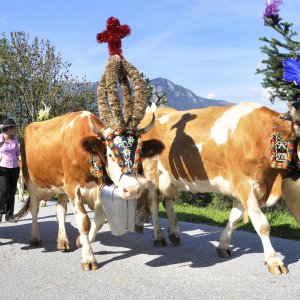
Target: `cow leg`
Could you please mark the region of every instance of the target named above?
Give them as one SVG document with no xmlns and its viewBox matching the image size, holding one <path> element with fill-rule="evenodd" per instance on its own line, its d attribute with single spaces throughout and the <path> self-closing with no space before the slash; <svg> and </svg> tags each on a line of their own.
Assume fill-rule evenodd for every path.
<svg viewBox="0 0 300 300">
<path fill-rule="evenodd" d="M 67 209 L 68 196 L 64 194 L 65 195 L 59 195 L 56 211 L 57 219 L 59 228 L 58 231 L 57 244 L 57 248 L 58 250 L 62 250 L 69 251 L 70 247 L 66 231 L 65 222 L 65 220 Z"/>
<path fill-rule="evenodd" d="M 149 194 L 148 187 L 142 194 L 140 198 L 138 199 L 137 200 L 137 211 L 135 221 L 135 231 L 139 233 L 142 233 L 144 229 L 144 223 L 150 221 L 150 216 L 149 205 L 148 205 L 150 200 L 149 198 Z"/>
<path fill-rule="evenodd" d="M 166 197 L 164 200 L 166 213 L 168 218 L 169 228 L 168 227 L 169 235 L 169 240 L 176 245 L 178 245 L 180 242 L 180 230 L 179 228 L 177 219 L 174 208 L 174 199 L 172 198 Z"/>
<path fill-rule="evenodd" d="M 89 242 L 92 243 L 95 241 L 96 236 L 97 232 L 101 229 L 105 222 L 105 216 L 102 205 L 99 198 L 97 197 L 94 208 L 94 220 L 91 221 L 91 228 L 89 232 Z"/>
<path fill-rule="evenodd" d="M 39 247 L 42 246 L 42 240 L 41 240 L 39 228 L 37 218 L 39 210 L 39 199 L 32 193 L 30 193 L 30 200 L 29 209 L 32 216 L 32 225 L 31 232 L 30 245 L 35 247 Z"/>
<path fill-rule="evenodd" d="M 266 217 L 261 210 L 257 200 L 253 192 L 251 192 L 247 203 L 248 205 L 248 213 L 254 227 L 261 239 L 263 246 L 265 258 L 265 264 L 267 265 L 269 272 L 273 274 L 277 274 L 288 273 L 288 270 L 278 255 L 273 248 L 269 237 L 270 233 L 270 228 L 269 223 Z"/>
<path fill-rule="evenodd" d="M 76 243 L 78 247 L 82 246 L 82 257 L 81 266 L 84 271 L 94 270 L 99 269 L 91 247 L 89 241 L 88 235 L 90 230 L 91 224 L 90 220 L 85 209 L 82 197 L 79 188 L 73 201 L 71 197 L 69 197 L 72 208 L 76 217 L 76 221 L 80 236 L 77 238 Z"/>
<path fill-rule="evenodd" d="M 166 246 L 167 243 L 160 225 L 159 220 L 158 214 L 159 206 L 159 202 L 157 198 L 157 201 L 153 201 L 151 204 L 150 209 L 152 217 L 153 228 L 153 232 L 154 244 L 156 247 L 161 247 Z"/>
<path fill-rule="evenodd" d="M 166 246 L 166 240 L 165 238 L 159 222 L 158 212 L 159 210 L 159 199 L 158 190 L 154 188 L 150 189 L 149 187 L 149 192 L 150 202 L 148 205 L 151 213 L 153 226 L 153 231 L 154 245 L 158 247 Z"/>
<path fill-rule="evenodd" d="M 135 220 L 135 231 L 139 233 L 142 233 L 144 229 L 144 213 L 143 208 L 139 209 L 138 209 Z"/>
<path fill-rule="evenodd" d="M 217 248 L 217 252 L 220 257 L 231 257 L 230 244 L 231 239 L 234 227 L 242 218 L 244 209 L 242 204 L 238 199 L 234 199 L 233 204 L 232 210 L 231 210 L 228 222 L 219 239 L 219 244 Z"/>
</svg>

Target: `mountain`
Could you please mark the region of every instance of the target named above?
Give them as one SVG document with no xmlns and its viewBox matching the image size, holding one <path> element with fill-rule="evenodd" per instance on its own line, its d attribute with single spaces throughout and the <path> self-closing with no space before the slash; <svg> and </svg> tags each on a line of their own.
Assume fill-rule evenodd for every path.
<svg viewBox="0 0 300 300">
<path fill-rule="evenodd" d="M 192 91 L 174 83 L 167 79 L 163 78 L 156 78 L 151 80 L 150 79 L 150 84 L 159 92 L 166 93 L 168 101 L 166 105 L 170 107 L 174 108 L 178 110 L 186 110 L 196 108 L 204 108 L 210 106 L 223 106 L 232 105 L 233 103 L 223 100 L 213 100 L 201 97 L 196 95 Z M 89 88 L 96 92 L 98 84 L 98 82 L 94 82 Z"/>
<path fill-rule="evenodd" d="M 223 106 L 232 105 L 233 103 L 223 100 L 213 100 L 197 96 L 192 91 L 174 83 L 167 79 L 163 78 L 155 78 L 150 81 L 150 84 L 159 92 L 163 92 L 167 94 L 168 101 L 166 105 L 179 110 L 186 110 L 196 108 L 202 108 L 210 106 Z"/>
</svg>

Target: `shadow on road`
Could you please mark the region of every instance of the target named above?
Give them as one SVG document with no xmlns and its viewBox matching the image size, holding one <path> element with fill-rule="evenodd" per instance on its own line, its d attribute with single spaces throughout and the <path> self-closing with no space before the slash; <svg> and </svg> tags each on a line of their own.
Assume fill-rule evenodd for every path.
<svg viewBox="0 0 300 300">
<path fill-rule="evenodd" d="M 169 241 L 166 247 L 158 248 L 153 245 L 152 234 L 152 227 L 146 226 L 143 234 L 129 233 L 119 237 L 112 235 L 110 231 L 99 232 L 95 242 L 92 246 L 97 259 L 100 262 L 100 266 L 104 266 L 114 261 L 135 257 L 144 254 L 149 256 L 146 266 L 155 267 L 166 266 L 176 264 L 181 264 L 189 266 L 193 268 L 205 268 L 217 264 L 226 262 L 228 259 L 220 258 L 217 254 L 215 245 L 221 233 L 222 229 L 213 226 L 198 224 L 181 223 L 182 239 L 180 246 L 173 246 Z M 235 231 L 233 235 L 232 244 L 232 252 L 233 256 L 229 259 L 235 259 L 243 255 L 260 252 L 263 260 L 263 251 L 260 239 L 256 234 L 240 231 Z M 0 245 L 18 243 L 24 245 L 21 249 L 30 251 L 29 241 L 31 228 L 31 223 L 22 223 L 22 219 L 17 225 L 11 225 L 0 228 Z M 284 261 L 287 266 L 299 261 L 300 255 L 300 242 L 288 241 L 284 244 L 282 239 L 272 238 L 272 243 L 275 250 L 279 252 L 285 257 Z M 41 235 L 43 242 L 43 252 L 51 252 L 56 251 L 56 243 L 58 226 L 55 220 L 46 221 L 43 216 L 43 221 L 39 223 Z M 66 227 L 71 247 L 73 251 L 77 249 L 75 243 L 79 231 L 70 222 L 66 222 Z M 106 249 L 98 251 L 104 246 L 112 247 L 111 251 Z M 105 260 L 105 256 L 109 254 L 115 254 L 115 256 Z M 163 218 L 161 224 L 166 228 L 166 222 Z M 289 249 L 288 243 L 292 243 L 292 249 Z M 115 251 L 115 247 L 122 248 Z"/>
<path fill-rule="evenodd" d="M 20 249 L 22 250 L 29 250 L 32 248 L 29 244 L 30 237 L 31 231 L 31 223 L 22 224 L 22 219 L 19 223 L 13 226 L 9 226 L 2 228 L 0 223 L 0 246 L 4 244 L 12 243 L 27 244 Z M 58 229 L 58 225 L 56 221 L 44 221 L 39 223 L 40 232 L 43 244 L 41 248 L 45 248 L 43 252 L 50 252 L 57 251 L 56 246 L 57 235 Z M 66 228 L 72 249 L 76 249 L 75 241 L 78 235 L 78 231 L 77 228 L 73 227 L 70 223 L 66 222 Z M 9 242 L 2 242 L 1 239 L 8 240 L 12 240 Z M 42 217 L 38 220 L 48 218 L 50 217 Z"/>
<path fill-rule="evenodd" d="M 158 256 L 145 264 L 151 267 L 157 267 L 175 264 L 183 264 L 188 265 L 193 268 L 205 268 L 216 264 L 223 263 L 230 259 L 235 259 L 240 256 L 253 253 L 261 253 L 263 260 L 263 250 L 260 238 L 256 234 L 240 231 L 235 231 L 232 241 L 232 258 L 220 258 L 216 252 L 216 244 L 223 228 L 216 231 L 216 227 L 199 224 L 192 230 L 200 233 L 192 233 L 183 225 L 181 225 L 182 233 L 182 240 L 181 245 L 175 246 L 168 242 L 168 246 L 159 248 L 154 246 L 152 240 L 152 228 L 145 228 L 143 235 L 133 233 L 118 237 L 114 236 L 109 232 L 105 232 L 97 236 L 97 241 L 104 245 L 131 249 L 113 253 L 122 254 L 118 256 L 103 262 L 102 265 L 105 265 L 113 261 L 124 259 L 142 254 L 146 254 L 150 256 Z M 299 261 L 300 255 L 300 243 L 291 241 L 294 244 L 293 251 L 283 246 L 279 239 L 272 239 L 272 243 L 276 251 L 280 252 L 285 257 L 284 261 L 287 266 L 291 264 Z M 128 238 L 129 235 L 138 235 L 133 238 Z M 94 254 L 104 254 L 104 252 L 100 251 Z"/>
</svg>

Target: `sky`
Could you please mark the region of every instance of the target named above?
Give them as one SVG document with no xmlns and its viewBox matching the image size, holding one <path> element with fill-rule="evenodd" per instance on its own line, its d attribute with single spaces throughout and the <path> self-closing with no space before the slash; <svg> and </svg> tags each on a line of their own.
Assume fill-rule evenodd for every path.
<svg viewBox="0 0 300 300">
<path fill-rule="evenodd" d="M 63 59 L 71 63 L 71 74 L 80 78 L 85 76 L 88 81 L 98 81 L 103 72 L 108 56 L 107 44 L 97 44 L 96 34 L 105 30 L 107 18 L 113 16 L 119 19 L 121 23 L 130 25 L 132 34 L 122 39 L 123 56 L 150 79 L 162 77 L 191 90 L 195 95 L 212 99 L 225 100 L 236 103 L 245 101 L 260 103 L 280 112 L 288 110 L 284 101 L 277 100 L 273 105 L 269 101 L 267 92 L 261 87 L 262 75 L 256 75 L 256 69 L 264 66 L 260 63 L 266 56 L 259 51 L 264 42 L 259 41 L 259 37 L 281 37 L 270 27 L 264 26 L 263 16 L 266 0 L 153 0 L 149 1 L 143 0 L 71 0 L 53 0 L 49 1 L 33 0 L 0 0 L 0 32 L 8 36 L 11 31 L 24 31 L 30 38 L 49 39 Z M 294 23 L 293 29 L 300 33 L 300 11 L 299 0 L 285 0 L 280 13 L 283 20 Z"/>
</svg>

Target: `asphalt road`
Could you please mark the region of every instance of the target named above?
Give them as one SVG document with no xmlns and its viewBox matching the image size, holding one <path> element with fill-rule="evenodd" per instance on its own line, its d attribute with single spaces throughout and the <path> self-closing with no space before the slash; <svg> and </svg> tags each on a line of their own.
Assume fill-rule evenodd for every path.
<svg viewBox="0 0 300 300">
<path fill-rule="evenodd" d="M 263 262 L 262 246 L 259 238 L 256 234 L 240 231 L 234 231 L 232 243 L 233 257 L 229 259 L 219 258 L 215 251 L 216 242 L 221 232 L 222 228 L 202 224 L 180 223 L 182 234 L 182 242 L 180 246 L 173 246 L 169 240 L 166 248 L 156 248 L 152 243 L 152 225 L 147 223 L 143 234 L 129 233 L 117 238 L 111 234 L 107 223 L 98 234 L 96 240 L 92 247 L 100 267 L 97 271 L 83 272 L 80 266 L 81 250 L 76 248 L 75 241 L 78 234 L 73 214 L 69 206 L 67 218 L 67 228 L 70 242 L 73 250 L 69 252 L 56 251 L 57 224 L 55 214 L 55 201 L 49 201 L 47 206 L 40 209 L 39 220 L 43 244 L 42 248 L 31 248 L 28 243 L 31 225 L 31 214 L 26 215 L 18 224 L 0 223 L 0 299 L 136 299 L 244 299 L 300 299 L 300 242 L 275 238 L 271 238 L 274 247 L 282 256 L 291 273 L 278 276 L 269 274 Z M 167 237 L 166 219 L 160 219 Z M 93 213 L 89 212 L 92 218 Z"/>
</svg>

